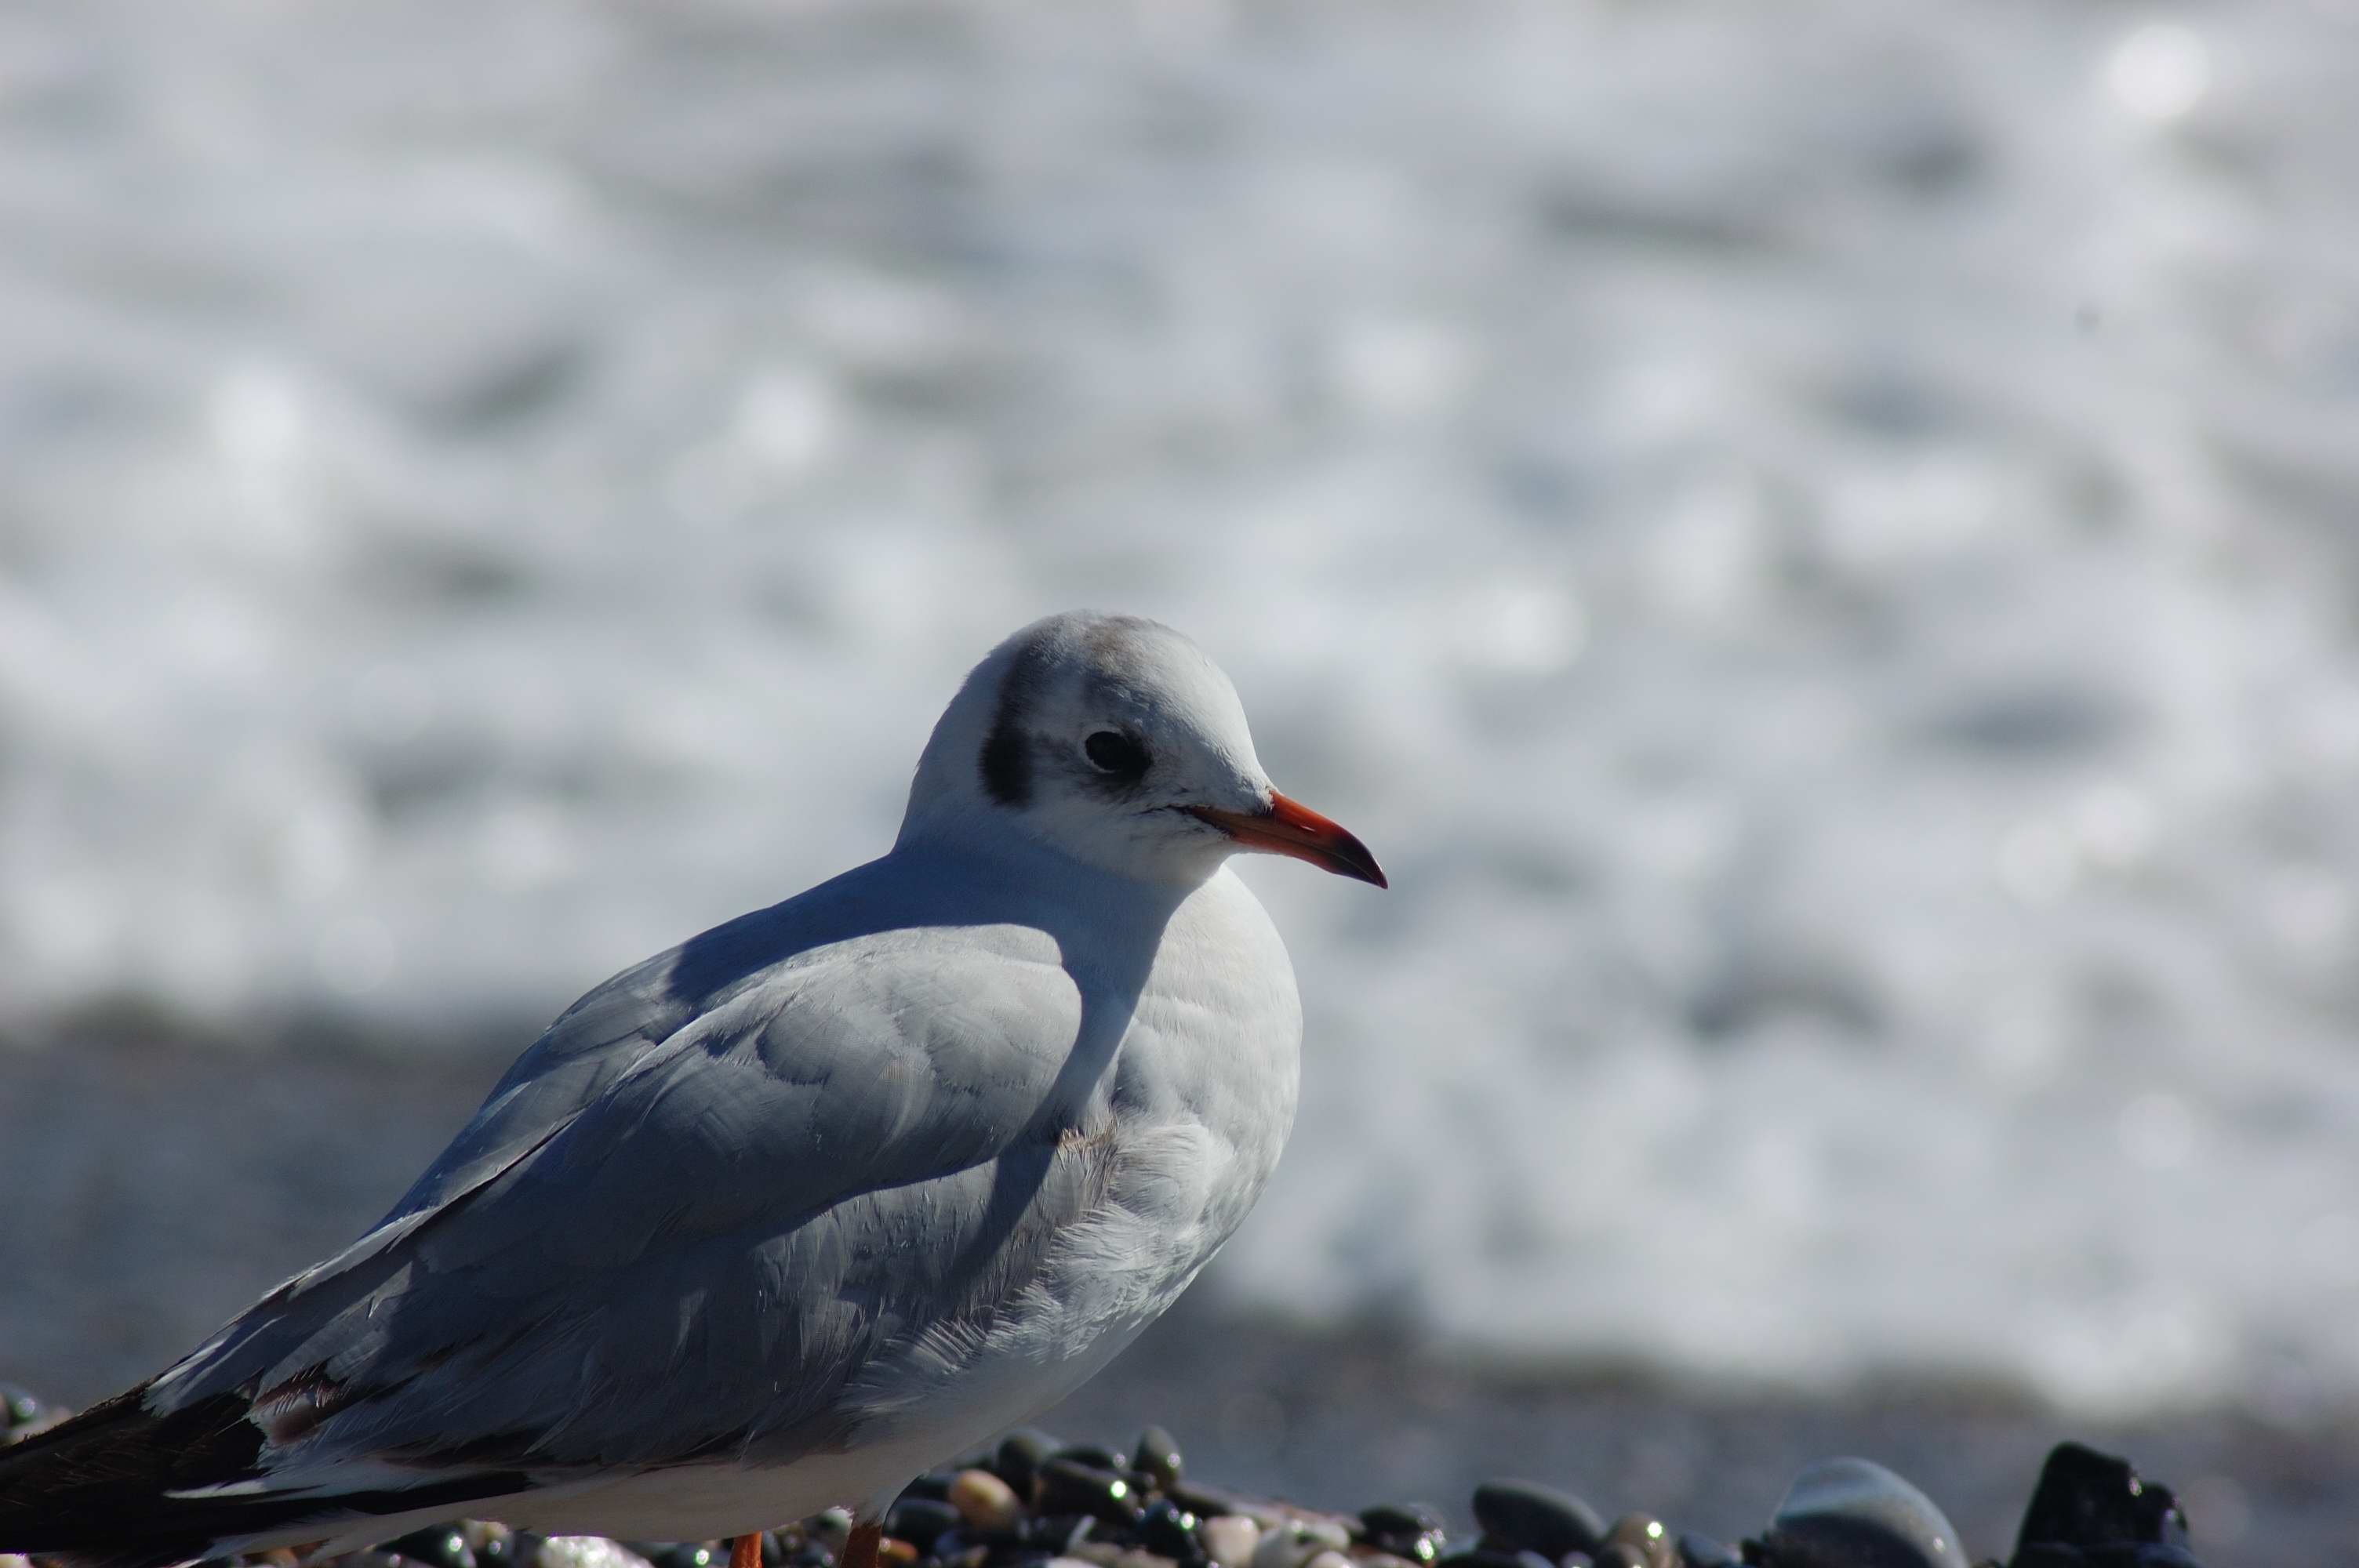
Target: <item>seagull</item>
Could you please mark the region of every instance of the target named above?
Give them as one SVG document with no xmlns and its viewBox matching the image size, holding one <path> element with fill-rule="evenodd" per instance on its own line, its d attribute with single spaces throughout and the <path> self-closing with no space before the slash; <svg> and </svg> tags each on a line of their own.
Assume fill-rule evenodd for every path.
<svg viewBox="0 0 2359 1568">
<path fill-rule="evenodd" d="M 161 1375 L 0 1453 L 0 1548 L 88 1568 L 146 1568 L 285 1545 L 345 1552 L 466 1513 L 549 1533 L 732 1542 L 732 1568 L 758 1568 L 760 1531 L 842 1504 L 853 1511 L 843 1568 L 875 1568 L 886 1511 L 913 1477 L 1052 1405 L 1106 1363 L 1172 1303 L 1247 1215 L 1275 1167 L 1296 1111 L 1300 1009 L 1290 962 L 1267 914 L 1226 863 L 1238 850 L 1276 852 L 1384 888 L 1377 861 L 1351 832 L 1273 789 L 1229 678 L 1185 636 L 1146 619 L 1073 612 L 1035 622 L 999 644 L 970 673 L 923 747 L 898 837 L 884 856 L 625 970 L 577 1000 L 515 1062 L 469 1122 L 383 1219 L 346 1249 L 286 1281 Z"/>
</svg>

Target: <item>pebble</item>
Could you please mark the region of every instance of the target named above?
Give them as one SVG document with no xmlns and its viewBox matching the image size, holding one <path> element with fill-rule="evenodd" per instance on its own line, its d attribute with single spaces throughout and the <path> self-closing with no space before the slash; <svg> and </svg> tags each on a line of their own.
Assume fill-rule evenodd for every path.
<svg viewBox="0 0 2359 1568">
<path fill-rule="evenodd" d="M 2019 1529 L 2017 1546 L 2018 1557 L 2027 1547 L 2047 1543 L 2081 1548 L 2145 1545 L 2184 1547 L 2187 1524 L 2169 1488 L 2145 1482 L 2126 1460 L 2069 1441 L 2055 1447 L 2048 1456 Z"/>
<path fill-rule="evenodd" d="M 1265 1530 L 1250 1561 L 1250 1568 L 1310 1568 L 1310 1561 L 1323 1550 L 1333 1549 L 1339 1552 L 1350 1544 L 1348 1532 L 1339 1525 L 1299 1519 L 1285 1520 L 1274 1528 Z"/>
<path fill-rule="evenodd" d="M 379 1550 L 434 1568 L 476 1568 L 476 1558 L 464 1530 L 446 1524 L 415 1531 L 386 1543 Z"/>
<path fill-rule="evenodd" d="M 543 1539 L 530 1560 L 522 1568 L 650 1568 L 646 1560 L 607 1538 L 593 1536 L 553 1536 Z"/>
<path fill-rule="evenodd" d="M 1147 1550 L 1190 1568 L 1207 1561 L 1198 1533 L 1200 1523 L 1197 1516 L 1165 1498 L 1158 1498 L 1145 1509 L 1137 1526 L 1140 1541 Z"/>
<path fill-rule="evenodd" d="M 1149 1481 L 1157 1490 L 1168 1490 L 1180 1480 L 1184 1466 L 1183 1457 L 1177 1443 L 1165 1428 L 1150 1425 L 1141 1433 L 1134 1449 L 1131 1467 Z"/>
<path fill-rule="evenodd" d="M 1037 1508 L 1049 1514 L 1086 1514 L 1112 1524 L 1126 1526 L 1136 1522 L 1140 1508 L 1130 1481 L 1110 1468 L 1093 1465 L 1063 1454 L 1041 1464 L 1034 1485 Z"/>
<path fill-rule="evenodd" d="M 1954 1526 L 1921 1491 L 1891 1471 L 1864 1459 L 1844 1457 L 1816 1462 L 1799 1474 L 1773 1515 L 1765 1541 L 1774 1568 L 1968 1568 Z"/>
<path fill-rule="evenodd" d="M 978 1468 L 961 1471 L 950 1485 L 949 1500 L 965 1522 L 976 1531 L 1009 1531 L 1020 1521 L 1024 1509 L 1013 1486 L 991 1470 Z"/>
<path fill-rule="evenodd" d="M 921 1554 L 930 1550 L 936 1541 L 960 1524 L 963 1517 L 960 1509 L 948 1501 L 905 1496 L 888 1512 L 885 1524 L 886 1536 L 911 1545 Z"/>
<path fill-rule="evenodd" d="M 1222 1514 L 1201 1519 L 1198 1531 L 1199 1541 L 1209 1558 L 1219 1568 L 1249 1568 L 1263 1531 L 1256 1520 L 1244 1515 Z"/>
<path fill-rule="evenodd" d="M 1473 1499 L 1473 1512 L 1487 1539 L 1511 1550 L 1528 1548 L 1553 1561 L 1573 1551 L 1596 1554 L 1605 1532 L 1605 1525 L 1595 1510 L 1576 1497 L 1534 1483 L 1506 1480 L 1487 1482 L 1477 1487 Z"/>
<path fill-rule="evenodd" d="M 1038 1468 L 1060 1446 L 1058 1440 L 1045 1433 L 1031 1429 L 1020 1429 L 1007 1433 L 996 1449 L 992 1467 L 1020 1498 L 1031 1498 Z"/>
<path fill-rule="evenodd" d="M 1308 1560 L 1302 1568 L 1353 1568 L 1351 1560 L 1341 1552 L 1330 1548 L 1318 1552 Z"/>
<path fill-rule="evenodd" d="M 12 1428 L 27 1424 L 40 1418 L 44 1411 L 42 1403 L 27 1390 L 15 1384 L 0 1382 L 0 1427 Z"/>
<path fill-rule="evenodd" d="M 1508 1551 L 1496 1546 L 1479 1545 L 1440 1558 L 1435 1568 L 1524 1568 L 1525 1552 L 1518 1551 Z"/>
<path fill-rule="evenodd" d="M 1693 1532 L 1685 1532 L 1677 1537 L 1676 1547 L 1682 1568 L 1734 1568 L 1742 1563 L 1736 1550 L 1712 1538 Z"/>
<path fill-rule="evenodd" d="M 1643 1568 L 1676 1568 L 1676 1552 L 1661 1521 L 1642 1512 L 1623 1515 L 1608 1530 L 1605 1547 L 1624 1547 L 1635 1553 Z"/>
<path fill-rule="evenodd" d="M 1380 1552 L 1401 1557 L 1414 1563 L 1430 1563 L 1440 1557 L 1447 1543 L 1444 1522 L 1437 1510 L 1424 1504 L 1378 1505 L 1364 1509 L 1359 1517 L 1369 1544 Z"/>
<path fill-rule="evenodd" d="M 683 1543 L 641 1550 L 641 1554 L 647 1557 L 653 1568 L 716 1568 L 716 1564 L 725 1564 L 729 1554 L 725 1550 L 701 1543 Z"/>
<path fill-rule="evenodd" d="M 1085 1514 L 1033 1517 L 1027 1520 L 1018 1532 L 1018 1541 L 1027 1548 L 1060 1554 L 1073 1554 L 1091 1537 L 1098 1522 L 1093 1517 Z"/>
</svg>

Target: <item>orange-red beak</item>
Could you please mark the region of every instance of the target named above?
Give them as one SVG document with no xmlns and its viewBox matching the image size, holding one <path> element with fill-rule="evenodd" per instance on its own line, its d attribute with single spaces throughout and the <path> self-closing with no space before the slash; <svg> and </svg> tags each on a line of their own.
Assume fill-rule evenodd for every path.
<svg viewBox="0 0 2359 1568">
<path fill-rule="evenodd" d="M 1186 806 L 1191 814 L 1227 833 L 1245 849 L 1296 857 L 1332 872 L 1386 888 L 1388 884 L 1383 871 L 1366 847 L 1353 835 L 1332 820 L 1282 795 L 1273 792 L 1267 810 L 1256 813 L 1233 813 L 1204 806 Z"/>
</svg>

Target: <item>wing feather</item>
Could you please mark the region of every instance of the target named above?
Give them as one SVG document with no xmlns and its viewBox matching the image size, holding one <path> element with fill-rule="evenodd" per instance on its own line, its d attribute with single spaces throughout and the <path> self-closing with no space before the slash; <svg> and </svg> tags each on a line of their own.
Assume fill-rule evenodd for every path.
<svg viewBox="0 0 2359 1568">
<path fill-rule="evenodd" d="M 808 915 L 791 904 L 743 920 L 613 980 L 576 1004 L 498 1085 L 479 1113 L 380 1226 L 338 1257 L 288 1281 L 154 1384 L 148 1403 L 163 1412 L 234 1393 L 259 1404 L 264 1470 L 311 1488 L 357 1461 L 574 1470 L 759 1450 L 766 1456 L 840 1440 L 863 1419 L 863 1370 L 924 1340 L 951 1354 L 1037 1268 L 1052 1238 L 1103 1185 L 1103 1145 L 1067 1135 L 1107 1118 L 1105 1072 L 1135 998 L 1077 981 L 1046 933 L 1024 925 L 881 928 L 812 946 Z"/>
</svg>

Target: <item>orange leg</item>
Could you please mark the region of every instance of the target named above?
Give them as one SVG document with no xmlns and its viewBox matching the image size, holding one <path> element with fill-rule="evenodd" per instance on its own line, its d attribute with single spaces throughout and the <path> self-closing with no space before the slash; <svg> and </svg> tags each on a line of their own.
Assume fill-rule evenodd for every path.
<svg viewBox="0 0 2359 1568">
<path fill-rule="evenodd" d="M 843 1551 L 839 1559 L 837 1568 L 877 1568 L 879 1551 L 884 1535 L 881 1522 L 862 1521 L 854 1524 Z"/>
<path fill-rule="evenodd" d="M 757 1532 L 734 1538 L 731 1548 L 730 1568 L 762 1568 L 761 1537 Z"/>
</svg>

